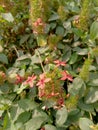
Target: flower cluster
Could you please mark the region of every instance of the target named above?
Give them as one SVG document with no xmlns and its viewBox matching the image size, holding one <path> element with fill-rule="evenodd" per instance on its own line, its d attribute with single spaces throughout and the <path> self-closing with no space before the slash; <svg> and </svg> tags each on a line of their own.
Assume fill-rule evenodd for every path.
<svg viewBox="0 0 98 130">
<path fill-rule="evenodd" d="M 24 80 L 24 78 L 18 74 L 16 75 L 16 79 L 15 83 L 17 84 L 21 84 Z"/>
<path fill-rule="evenodd" d="M 18 74 L 13 74 L 9 76 L 8 81 L 9 82 L 14 84 L 21 85 L 21 84 L 28 87 L 33 88 L 33 87 L 37 87 L 38 91 L 38 97 L 42 99 L 52 99 L 56 101 L 59 106 L 63 106 L 64 103 L 65 93 L 63 90 L 61 85 L 63 81 L 67 80 L 72 82 L 73 80 L 73 78 L 66 70 L 62 71 L 62 68 L 59 66 L 66 66 L 66 62 L 64 61 L 56 60 L 52 63 L 55 64 L 53 70 L 46 72 L 42 73 L 38 76 L 34 74 L 31 74 L 33 75 L 26 77 L 28 78 L 25 78 Z M 4 82 L 6 78 L 6 77 L 5 73 L 1 72 L 0 73 L 0 84 L 2 80 Z"/>
<path fill-rule="evenodd" d="M 39 18 L 33 23 L 33 33 L 36 34 L 42 34 L 44 31 L 45 23 L 41 20 L 43 19 Z"/>
<path fill-rule="evenodd" d="M 61 75 L 62 73 L 62 78 L 60 79 L 65 81 L 66 80 L 73 81 L 73 79 L 71 75 L 67 73 L 69 72 L 66 71 L 62 71 Z"/>
<path fill-rule="evenodd" d="M 30 75 L 24 83 L 24 85 L 28 85 L 32 88 L 34 86 L 34 82 L 36 78 L 37 77 L 33 74 L 30 78 Z"/>
<path fill-rule="evenodd" d="M 29 76 L 23 83 L 25 85 L 29 86 L 30 88 L 34 87 L 34 86 L 38 88 L 38 97 L 42 99 L 55 99 L 58 105 L 63 106 L 64 102 L 64 97 L 65 99 L 63 92 L 64 94 L 63 88 L 62 90 L 61 82 L 66 80 L 71 81 L 73 81 L 73 77 L 65 70 L 63 72 L 61 68 L 58 67 L 63 66 L 63 67 L 66 66 L 66 62 L 64 61 L 56 60 L 53 62 L 55 65 L 55 70 L 54 68 L 52 72 L 45 72 L 41 74 L 38 76 L 34 74 L 31 75 L 33 76 Z M 19 82 L 21 82 L 22 78 L 20 77 L 18 77 L 17 80 Z"/>
<path fill-rule="evenodd" d="M 66 62 L 65 61 L 55 60 L 54 62 L 58 68 L 60 66 L 65 66 L 66 64 Z"/>
</svg>

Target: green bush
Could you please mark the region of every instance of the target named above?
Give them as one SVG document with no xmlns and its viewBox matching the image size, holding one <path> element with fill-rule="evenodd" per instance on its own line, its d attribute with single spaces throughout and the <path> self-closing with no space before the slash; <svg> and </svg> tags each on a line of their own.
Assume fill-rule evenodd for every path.
<svg viewBox="0 0 98 130">
<path fill-rule="evenodd" d="M 98 119 L 97 115 L 98 111 L 98 4 L 97 0 L 52 0 L 53 1 L 45 0 L 28 0 L 30 1 L 20 0 L 1 0 L 0 3 L 0 130 L 68 130 L 98 130 Z"/>
</svg>

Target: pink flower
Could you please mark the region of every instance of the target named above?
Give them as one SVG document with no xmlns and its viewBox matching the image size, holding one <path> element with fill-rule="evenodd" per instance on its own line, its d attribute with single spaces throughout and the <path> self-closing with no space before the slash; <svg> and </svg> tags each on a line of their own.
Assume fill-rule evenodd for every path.
<svg viewBox="0 0 98 130">
<path fill-rule="evenodd" d="M 44 89 L 45 85 L 45 83 L 49 82 L 51 79 L 52 78 L 46 78 L 44 73 L 42 74 L 40 74 L 40 80 L 38 81 L 37 86 L 39 86 L 39 88 Z"/>
<path fill-rule="evenodd" d="M 28 85 L 29 84 L 31 88 L 34 86 L 34 82 L 36 78 L 37 77 L 33 74 L 32 76 L 27 78 L 27 79 L 24 83 L 24 85 Z"/>
<path fill-rule="evenodd" d="M 44 24 L 41 18 L 39 18 L 32 24 L 36 27 L 40 25 L 44 25 Z"/>
<path fill-rule="evenodd" d="M 32 24 L 36 27 L 39 25 L 38 22 L 35 22 Z"/>
<path fill-rule="evenodd" d="M 65 71 L 62 72 L 62 76 L 61 80 L 67 80 L 68 78 L 69 81 L 73 81 L 73 79 L 71 75 L 70 75 Z"/>
<path fill-rule="evenodd" d="M 55 93 L 53 92 L 51 93 L 47 96 L 48 98 L 55 97 L 59 95 L 59 93 Z"/>
<path fill-rule="evenodd" d="M 54 62 L 58 68 L 60 66 L 65 66 L 66 64 L 66 62 L 65 61 L 55 60 Z"/>
<path fill-rule="evenodd" d="M 39 130 L 45 130 L 45 128 L 43 127 Z"/>
<path fill-rule="evenodd" d="M 16 79 L 16 84 L 22 83 L 24 79 L 24 78 L 17 74 Z"/>
<path fill-rule="evenodd" d="M 59 98 L 57 102 L 57 105 L 62 106 L 64 106 L 64 99 L 63 98 Z"/>
<path fill-rule="evenodd" d="M 40 89 L 39 87 L 39 91 L 38 95 L 41 99 L 44 95 L 45 97 L 45 93 L 44 89 Z"/>
</svg>

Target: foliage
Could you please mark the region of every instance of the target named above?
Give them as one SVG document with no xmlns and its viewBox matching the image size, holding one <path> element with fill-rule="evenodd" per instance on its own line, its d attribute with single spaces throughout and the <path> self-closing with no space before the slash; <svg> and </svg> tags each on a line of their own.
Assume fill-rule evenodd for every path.
<svg viewBox="0 0 98 130">
<path fill-rule="evenodd" d="M 98 130 L 98 116 L 97 118 L 98 110 L 98 1 L 96 0 L 51 0 L 53 1 L 45 0 L 9 0 L 1 0 L 0 3 L 0 130 L 68 130 Z"/>
</svg>

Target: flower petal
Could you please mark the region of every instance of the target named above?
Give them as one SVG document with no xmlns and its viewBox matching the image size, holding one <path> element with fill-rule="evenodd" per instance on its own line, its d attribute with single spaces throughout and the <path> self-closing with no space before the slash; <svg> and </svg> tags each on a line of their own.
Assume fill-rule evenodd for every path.
<svg viewBox="0 0 98 130">
<path fill-rule="evenodd" d="M 50 78 L 46 78 L 44 81 L 45 83 L 50 81 L 52 79 Z"/>
<path fill-rule="evenodd" d="M 67 75 L 67 79 L 70 81 L 73 81 L 73 79 L 71 75 Z"/>
<path fill-rule="evenodd" d="M 67 78 L 67 76 L 63 76 L 60 80 L 66 80 Z"/>
<path fill-rule="evenodd" d="M 45 73 L 41 73 L 43 74 L 40 74 L 39 78 L 40 76 L 40 79 L 44 79 L 45 77 Z"/>
</svg>

